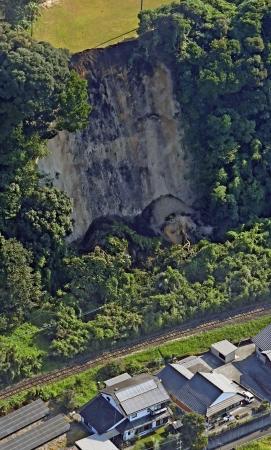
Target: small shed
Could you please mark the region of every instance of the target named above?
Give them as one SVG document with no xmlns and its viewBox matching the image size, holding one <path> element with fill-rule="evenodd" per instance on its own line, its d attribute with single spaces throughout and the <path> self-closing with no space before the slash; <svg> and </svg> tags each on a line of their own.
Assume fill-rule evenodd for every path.
<svg viewBox="0 0 271 450">
<path fill-rule="evenodd" d="M 109 379 L 104 382 L 106 386 L 106 387 L 110 387 L 114 385 L 132 378 L 127 372 L 125 373 L 124 373 L 115 377 Z"/>
<path fill-rule="evenodd" d="M 233 362 L 234 358 L 235 360 L 237 347 L 227 340 L 223 340 L 216 343 L 211 346 L 211 353 L 213 354 L 225 363 Z"/>
</svg>

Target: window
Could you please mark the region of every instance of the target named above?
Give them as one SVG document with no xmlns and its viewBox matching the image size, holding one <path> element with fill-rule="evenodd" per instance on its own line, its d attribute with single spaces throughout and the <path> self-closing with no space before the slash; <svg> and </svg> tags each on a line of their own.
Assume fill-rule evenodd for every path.
<svg viewBox="0 0 271 450">
<path fill-rule="evenodd" d="M 131 418 L 136 418 L 137 417 L 137 413 L 133 413 L 131 416 Z"/>
<path fill-rule="evenodd" d="M 224 360 L 225 360 L 225 356 L 221 353 L 219 351 L 219 357 Z"/>
</svg>

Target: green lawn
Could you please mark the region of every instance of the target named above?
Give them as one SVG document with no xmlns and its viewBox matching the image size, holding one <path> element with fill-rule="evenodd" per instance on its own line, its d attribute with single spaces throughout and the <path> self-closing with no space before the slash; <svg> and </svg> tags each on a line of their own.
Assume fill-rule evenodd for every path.
<svg viewBox="0 0 271 450">
<path fill-rule="evenodd" d="M 42 9 L 42 13 L 34 27 L 34 39 L 48 41 L 55 46 L 67 48 L 73 52 L 95 47 L 111 39 L 136 28 L 138 24 L 137 16 L 140 6 L 140 0 L 60 0 L 60 3 L 50 8 Z M 148 9 L 171 3 L 171 0 L 144 0 L 144 8 Z M 120 41 L 123 37 L 113 40 L 110 44 Z M 127 36 L 128 37 L 135 35 L 135 31 Z"/>
</svg>

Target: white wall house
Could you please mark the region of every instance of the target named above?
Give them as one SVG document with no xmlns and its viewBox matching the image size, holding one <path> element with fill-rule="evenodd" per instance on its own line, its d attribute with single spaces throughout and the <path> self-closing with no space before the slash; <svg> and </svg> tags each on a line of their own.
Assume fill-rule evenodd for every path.
<svg viewBox="0 0 271 450">
<path fill-rule="evenodd" d="M 96 398 L 82 408 L 80 413 L 82 421 L 92 433 L 100 435 L 112 430 L 116 430 L 121 437 L 123 441 L 129 441 L 136 437 L 150 433 L 154 429 L 168 422 L 169 415 L 168 406 L 170 398 L 159 379 L 148 374 L 142 374 L 132 378 L 127 374 L 105 381 L 105 387 Z"/>
</svg>

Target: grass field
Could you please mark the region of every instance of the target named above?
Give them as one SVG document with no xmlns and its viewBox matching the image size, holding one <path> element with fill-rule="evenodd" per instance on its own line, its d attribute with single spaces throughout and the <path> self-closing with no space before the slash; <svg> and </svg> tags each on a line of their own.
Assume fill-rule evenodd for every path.
<svg viewBox="0 0 271 450">
<path fill-rule="evenodd" d="M 137 16 L 140 8 L 140 0 L 60 0 L 60 3 L 52 7 L 43 9 L 40 17 L 34 26 L 34 39 L 48 41 L 56 47 L 68 48 L 71 52 L 75 52 L 98 46 L 105 46 L 104 42 L 136 28 L 138 24 Z M 172 0 L 144 0 L 144 8 L 148 9 L 171 3 Z M 123 37 L 119 37 L 109 43 L 113 44 L 123 39 Z M 126 37 L 134 36 L 135 32 L 128 35 Z"/>
</svg>

